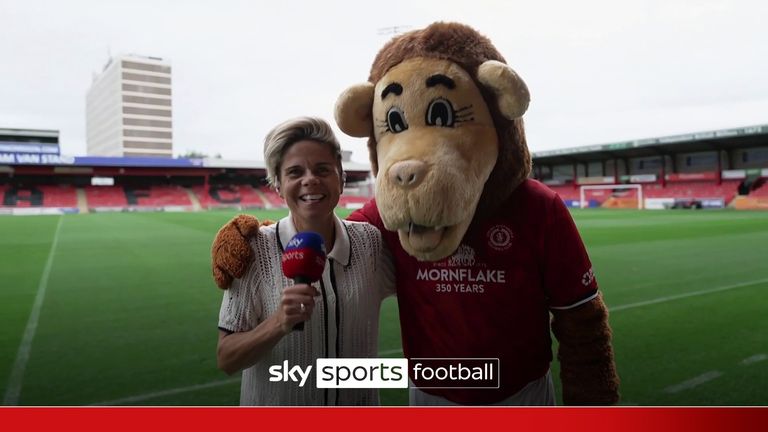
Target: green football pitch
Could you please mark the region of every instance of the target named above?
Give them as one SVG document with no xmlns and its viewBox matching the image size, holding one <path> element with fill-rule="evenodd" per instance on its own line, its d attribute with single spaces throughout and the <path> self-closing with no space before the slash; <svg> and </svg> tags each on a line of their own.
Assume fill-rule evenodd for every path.
<svg viewBox="0 0 768 432">
<path fill-rule="evenodd" d="M 215 352 L 221 292 L 213 285 L 209 269 L 210 245 L 216 230 L 235 213 L 219 211 L 200 213 L 124 213 L 0 218 L 0 391 L 4 404 L 33 405 L 236 405 L 239 399 L 239 377 L 228 377 L 216 368 Z M 622 403 L 630 405 L 768 405 L 768 212 L 700 211 L 636 211 L 584 210 L 573 213 L 589 251 L 599 283 L 610 309 L 617 365 L 622 381 Z M 380 357 L 401 357 L 396 301 L 389 299 L 382 308 Z M 390 406 L 408 403 L 405 390 L 382 390 L 382 402 Z M 280 218 L 285 212 L 255 212 L 258 217 Z"/>
</svg>

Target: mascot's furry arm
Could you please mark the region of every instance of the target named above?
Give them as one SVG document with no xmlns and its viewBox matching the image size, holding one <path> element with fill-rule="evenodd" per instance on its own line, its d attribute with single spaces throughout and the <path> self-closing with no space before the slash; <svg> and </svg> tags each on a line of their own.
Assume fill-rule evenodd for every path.
<svg viewBox="0 0 768 432">
<path fill-rule="evenodd" d="M 559 342 L 558 358 L 561 368 L 560 375 L 563 392 L 563 402 L 567 405 L 612 405 L 619 401 L 619 381 L 614 362 L 611 341 L 611 330 L 608 324 L 608 312 L 601 295 L 593 300 L 576 308 L 568 310 L 553 310 L 552 330 Z"/>
<path fill-rule="evenodd" d="M 254 257 L 253 252 L 249 244 L 249 238 L 258 235 L 260 225 L 258 219 L 249 215 L 241 214 L 232 219 L 219 230 L 213 242 L 211 251 L 212 259 L 212 269 L 213 277 L 218 287 L 225 289 L 229 288 L 234 278 L 242 277 Z M 265 220 L 262 225 L 270 225 L 273 221 Z"/>
</svg>

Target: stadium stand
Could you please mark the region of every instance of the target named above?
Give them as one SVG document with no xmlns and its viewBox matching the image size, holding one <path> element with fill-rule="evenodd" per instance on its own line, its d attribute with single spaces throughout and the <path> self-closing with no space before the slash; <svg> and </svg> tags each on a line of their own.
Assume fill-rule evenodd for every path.
<svg viewBox="0 0 768 432">
<path fill-rule="evenodd" d="M 563 185 L 552 185 L 548 184 L 547 186 L 555 192 L 564 200 L 580 200 L 580 193 L 578 188 L 571 184 Z"/>
<path fill-rule="evenodd" d="M 571 207 L 641 208 L 652 209 L 677 208 L 707 208 L 768 209 L 768 124 L 737 128 L 543 151 L 533 153 L 533 177 L 545 183 Z M 42 214 L 99 211 L 192 211 L 221 208 L 285 208 L 285 203 L 274 190 L 266 185 L 266 168 L 263 161 L 136 157 L 65 156 L 57 154 L 0 153 L 0 178 L 0 214 Z M 368 201 L 373 195 L 369 166 L 344 159 L 347 182 L 338 207 L 356 208 Z M 20 131 L 31 136 L 29 149 L 38 148 L 46 138 L 57 144 L 57 131 Z M 625 188 L 631 185 L 642 186 L 642 201 L 637 188 Z M 581 202 L 582 190 L 586 203 Z"/>
<path fill-rule="evenodd" d="M 151 208 L 180 207 L 190 207 L 192 203 L 184 189 L 179 186 L 162 186 L 140 187 L 118 186 L 86 186 L 85 191 L 88 208 L 95 210 L 113 210 L 129 208 Z"/>
<path fill-rule="evenodd" d="M 282 198 L 279 196 L 275 190 L 268 186 L 260 186 L 259 190 L 267 200 L 271 207 L 281 208 L 286 207 L 286 205 Z"/>
<path fill-rule="evenodd" d="M 653 184 L 645 185 L 644 190 L 646 197 L 651 198 L 679 198 L 702 199 L 722 199 L 727 203 L 733 200 L 736 195 L 741 180 L 724 180 L 719 186 L 716 182 L 708 181 L 694 181 L 667 183 L 665 187 L 660 184 Z"/>
<path fill-rule="evenodd" d="M 612 191 L 607 191 L 610 193 L 601 204 L 600 206 L 604 208 L 620 208 L 637 209 L 639 196 L 637 189 L 617 189 Z M 602 191 L 589 191 L 593 193 Z"/>
<path fill-rule="evenodd" d="M 742 180 L 723 180 L 719 185 L 714 179 L 705 181 L 689 181 L 667 182 L 666 185 L 659 183 L 642 183 L 643 193 L 643 198 L 681 200 L 722 200 L 725 206 L 735 198 Z M 586 190 L 584 196 L 587 207 L 621 208 L 638 208 L 638 193 L 636 189 L 608 189 Z M 567 203 L 573 206 L 579 206 L 580 196 L 580 190 L 571 184 L 566 185 L 547 185 L 554 191 Z"/>
<path fill-rule="evenodd" d="M 735 208 L 741 210 L 768 210 L 768 179 L 764 178 L 758 178 L 752 185 L 752 187 L 747 196 L 740 196 L 735 199 L 732 205 Z"/>
<path fill-rule="evenodd" d="M 234 199 L 227 196 L 223 196 L 224 203 L 221 199 L 218 200 L 211 196 L 205 186 L 195 186 L 191 188 L 193 192 L 197 198 L 202 208 L 207 209 L 222 207 L 239 204 L 239 199 Z"/>
<path fill-rule="evenodd" d="M 11 186 L 2 186 L 2 193 L 3 196 L 2 207 L 25 207 L 42 206 L 42 198 L 39 193 L 35 194 L 31 189 L 21 189 Z"/>
<path fill-rule="evenodd" d="M 265 208 L 266 206 L 259 191 L 248 185 L 217 185 L 213 186 L 195 186 L 191 188 L 197 197 L 202 207 L 207 209 L 233 207 L 244 208 Z"/>
<path fill-rule="evenodd" d="M 595 145 L 533 152 L 533 177 L 543 182 L 560 195 L 568 206 L 659 209 L 672 208 L 768 208 L 768 199 L 764 204 L 758 197 L 768 193 L 760 184 L 768 175 L 768 124 L 728 129 L 699 132 L 653 138 L 647 138 Z M 610 189 L 612 185 L 642 185 L 642 201 L 637 191 Z M 607 189 L 590 188 L 604 185 Z M 583 189 L 585 202 L 580 201 Z"/>
<path fill-rule="evenodd" d="M 153 186 L 148 189 L 149 193 L 148 195 L 140 198 L 137 205 L 156 207 L 187 206 L 193 205 L 183 187 L 177 186 Z M 125 187 L 126 193 L 129 189 Z"/>
<path fill-rule="evenodd" d="M 585 191 L 584 199 L 587 207 L 635 208 L 637 208 L 637 192 L 633 190 L 615 189 L 617 190 L 605 189 L 589 190 Z M 559 195 L 564 202 L 573 207 L 578 207 L 581 199 L 580 191 L 579 187 L 572 184 L 564 185 L 546 185 Z"/>
<path fill-rule="evenodd" d="M 123 208 L 128 207 L 128 203 L 122 187 L 114 186 L 87 186 L 85 189 L 87 204 L 89 208 Z"/>
<path fill-rule="evenodd" d="M 67 185 L 24 186 L 0 185 L 0 192 L 3 198 L 2 203 L 2 207 L 17 208 L 29 208 L 33 207 L 54 208 L 73 208 L 77 207 L 77 196 L 75 188 Z"/>
<path fill-rule="evenodd" d="M 689 206 L 701 201 L 714 202 L 721 202 L 724 207 L 733 200 L 737 194 L 741 180 L 725 180 L 719 184 L 715 181 L 697 181 L 669 182 L 665 185 L 658 183 L 649 183 L 641 184 L 643 191 L 643 199 L 667 199 L 680 202 Z M 586 191 L 584 198 L 590 202 L 590 207 L 598 206 L 608 208 L 638 208 L 639 195 L 637 189 L 617 189 L 613 191 L 609 190 L 594 190 Z"/>
<path fill-rule="evenodd" d="M 357 196 L 349 195 L 342 195 L 339 200 L 338 206 L 348 208 L 359 208 L 363 206 L 367 202 L 370 200 L 370 197 Z"/>
<path fill-rule="evenodd" d="M 65 207 L 69 208 L 77 207 L 77 197 L 76 188 L 66 185 L 55 185 L 51 186 L 41 186 L 40 188 L 44 194 L 43 207 L 58 207 L 60 208 Z"/>
<path fill-rule="evenodd" d="M 768 183 L 765 178 L 762 178 L 757 180 L 754 185 L 754 188 L 750 191 L 749 196 L 755 198 L 768 198 Z"/>
</svg>

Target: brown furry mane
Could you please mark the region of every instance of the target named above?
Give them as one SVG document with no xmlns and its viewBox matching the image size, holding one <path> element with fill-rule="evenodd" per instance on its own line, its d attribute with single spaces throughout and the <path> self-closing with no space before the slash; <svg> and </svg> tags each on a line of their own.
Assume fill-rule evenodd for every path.
<svg viewBox="0 0 768 432">
<path fill-rule="evenodd" d="M 531 160 L 526 141 L 522 117 L 513 121 L 508 120 L 500 113 L 495 95 L 477 81 L 477 69 L 486 60 L 506 61 L 487 38 L 468 26 L 456 23 L 445 23 L 439 22 L 420 30 L 409 32 L 395 37 L 380 50 L 372 66 L 368 81 L 375 85 L 390 69 L 408 59 L 420 57 L 434 58 L 452 61 L 469 73 L 480 90 L 493 118 L 499 141 L 499 157 L 485 186 L 475 215 L 475 219 L 486 215 L 507 198 L 518 185 L 529 176 L 531 169 Z M 377 154 L 376 149 L 377 143 L 372 132 L 368 142 L 369 154 L 374 174 L 378 172 Z"/>
</svg>

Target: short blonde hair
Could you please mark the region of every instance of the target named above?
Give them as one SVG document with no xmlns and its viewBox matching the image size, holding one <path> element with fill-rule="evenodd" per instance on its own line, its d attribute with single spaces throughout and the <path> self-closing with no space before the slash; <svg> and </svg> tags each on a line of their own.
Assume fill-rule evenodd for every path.
<svg viewBox="0 0 768 432">
<path fill-rule="evenodd" d="M 294 143 L 304 140 L 311 140 L 329 146 L 337 161 L 340 177 L 344 177 L 341 162 L 342 157 L 340 145 L 331 127 L 325 120 L 314 117 L 299 117 L 284 122 L 273 128 L 265 138 L 264 149 L 264 155 L 267 171 L 267 179 L 270 185 L 277 187 L 279 182 L 279 171 L 285 151 Z"/>
</svg>

